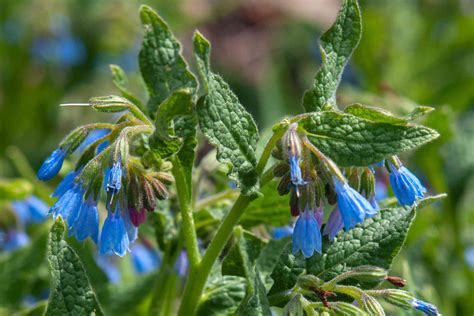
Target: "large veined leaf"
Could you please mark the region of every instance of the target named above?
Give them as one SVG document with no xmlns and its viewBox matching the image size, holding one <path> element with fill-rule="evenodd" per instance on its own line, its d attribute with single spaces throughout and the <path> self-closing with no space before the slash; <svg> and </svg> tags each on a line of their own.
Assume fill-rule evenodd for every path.
<svg viewBox="0 0 474 316">
<path fill-rule="evenodd" d="M 346 113 L 335 111 L 324 111 L 312 114 L 300 120 L 299 125 L 305 131 L 310 142 L 326 155 L 333 160 L 339 165 L 344 166 L 366 166 L 370 164 L 379 162 L 389 156 L 396 155 L 422 145 L 440 136 L 437 132 L 427 127 L 409 124 L 403 125 L 376 122 Z"/>
<path fill-rule="evenodd" d="M 210 43 L 197 31 L 194 37 L 194 48 L 201 79 L 206 95 L 197 103 L 197 111 L 200 129 L 210 142 L 217 147 L 217 158 L 220 162 L 231 166 L 230 177 L 237 182 L 243 193 L 247 195 L 252 195 L 258 192 L 258 176 L 256 170 L 257 161 L 255 151 L 256 146 L 259 136 L 256 125 L 251 115 L 244 108 L 223 78 L 211 71 L 209 61 Z"/>
<path fill-rule="evenodd" d="M 65 231 L 65 225 L 60 216 L 51 228 L 48 245 L 48 261 L 50 266 L 51 276 L 51 283 L 49 300 L 45 315 L 57 316 L 66 315 L 90 315 L 93 313 L 96 315 L 103 315 L 102 311 L 95 294 L 91 286 L 85 270 L 78 256 L 63 238 Z"/>
</svg>

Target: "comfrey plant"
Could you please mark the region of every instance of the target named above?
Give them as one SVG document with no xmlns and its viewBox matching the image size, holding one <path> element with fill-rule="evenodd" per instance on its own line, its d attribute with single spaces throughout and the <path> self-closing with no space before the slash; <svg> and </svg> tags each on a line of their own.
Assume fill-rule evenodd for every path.
<svg viewBox="0 0 474 316">
<path fill-rule="evenodd" d="M 47 312 L 54 313 L 75 308 L 82 313 L 102 313 L 102 308 L 93 292 L 77 254 L 62 241 L 66 221 L 69 234 L 82 241 L 90 237 L 98 246 L 99 254 L 123 256 L 134 248 L 129 245 L 139 236 L 138 227 L 143 224 L 153 229 L 162 254 L 153 295 L 149 309 L 151 314 L 171 313 L 175 300 L 169 289 L 174 286 L 177 262 L 186 261 L 186 269 L 178 273 L 187 280 L 183 293 L 176 293 L 180 300 L 179 314 L 246 315 L 270 315 L 272 311 L 290 315 L 384 315 L 379 299 L 400 307 L 415 309 L 430 315 L 438 315 L 436 308 L 405 291 L 385 287 L 384 281 L 400 287 L 405 283 L 402 279 L 388 276 L 387 271 L 403 243 L 417 210 L 443 196 L 427 196 L 427 190 L 413 173 L 403 165 L 397 156 L 439 137 L 435 130 L 410 122 L 433 109 L 420 106 L 407 116 L 400 118 L 380 108 L 358 104 L 349 105 L 342 110 L 336 105 L 336 93 L 342 72 L 361 36 L 361 16 L 357 0 L 344 0 L 335 24 L 320 37 L 322 63 L 312 87 L 303 95 L 303 114 L 286 118 L 273 126 L 272 134 L 265 142 L 261 140 L 255 123 L 223 78 L 212 71 L 210 60 L 211 45 L 200 32 L 194 33 L 193 46 L 198 77 L 191 72 L 181 53 L 181 46 L 164 21 L 149 6 L 139 9 L 145 35 L 139 57 L 140 70 L 149 94 L 148 102 L 143 102 L 129 90 L 125 73 L 117 66 L 111 66 L 114 82 L 122 96 L 94 97 L 86 104 L 65 104 L 87 106 L 98 111 L 120 113 L 115 123 L 99 123 L 82 126 L 71 132 L 40 168 L 37 178 L 48 181 L 58 174 L 66 157 L 76 152 L 77 162 L 74 170 L 65 175 L 52 195 L 58 199 L 49 212 L 56 222 L 51 231 L 49 257 L 52 270 L 52 290 Z M 376 199 L 376 175 L 387 174 L 398 206 Z M 198 139 L 204 139 L 216 148 L 215 156 L 221 167 L 212 164 L 212 153 L 199 160 L 195 159 Z M 74 297 L 72 303 L 60 299 L 69 284 L 82 284 L 87 299 Z M 66 265 L 73 266 L 74 274 L 61 269 Z M 228 171 L 228 179 L 223 181 L 222 166 Z M 273 230 L 278 238 L 267 240 Z M 237 185 L 229 188 L 229 179 Z"/>
</svg>

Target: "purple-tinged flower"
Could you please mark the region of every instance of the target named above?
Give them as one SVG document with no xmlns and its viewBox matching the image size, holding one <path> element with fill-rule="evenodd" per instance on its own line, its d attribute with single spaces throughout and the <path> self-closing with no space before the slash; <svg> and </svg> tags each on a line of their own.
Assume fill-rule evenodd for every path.
<svg viewBox="0 0 474 316">
<path fill-rule="evenodd" d="M 59 172 L 66 156 L 66 152 L 67 152 L 66 148 L 59 148 L 52 152 L 50 156 L 44 161 L 37 174 L 38 179 L 44 181 L 50 180 L 52 178 Z"/>
<path fill-rule="evenodd" d="M 432 304 L 416 299 L 414 299 L 409 302 L 414 309 L 424 312 L 427 315 L 432 316 L 436 316 L 440 315 L 440 314 L 437 309 L 437 307 Z"/>
<path fill-rule="evenodd" d="M 134 242 L 137 239 L 138 235 L 138 228 L 132 223 L 131 219 L 130 214 L 127 208 L 123 211 L 123 212 L 122 216 L 124 221 L 127 233 L 129 240 L 130 243 Z"/>
<path fill-rule="evenodd" d="M 377 178 L 376 177 L 375 186 L 375 195 L 376 201 L 380 201 L 386 199 L 388 195 L 387 188 L 387 186 L 384 180 Z"/>
<path fill-rule="evenodd" d="M 285 226 L 272 228 L 272 235 L 273 239 L 278 240 L 284 238 L 293 234 L 293 227 L 292 227 L 289 225 Z"/>
<path fill-rule="evenodd" d="M 140 208 L 142 209 L 138 210 L 132 207 L 128 207 L 130 208 L 128 209 L 130 218 L 131 221 L 134 226 L 137 227 L 146 221 L 147 216 L 147 212 L 145 208 Z"/>
<path fill-rule="evenodd" d="M 344 225 L 345 229 L 348 230 L 354 227 L 358 224 L 363 222 L 365 218 L 373 217 L 377 212 L 373 207 L 362 195 L 352 188 L 346 183 L 341 181 L 335 177 L 334 178 L 335 190 L 337 194 L 337 201 Z"/>
<path fill-rule="evenodd" d="M 21 201 L 15 201 L 11 203 L 19 219 L 22 224 L 37 223 L 44 221 L 47 216 L 48 211 L 49 207 L 44 201 L 35 196 L 32 195 Z"/>
<path fill-rule="evenodd" d="M 117 206 L 115 212 L 112 212 L 109 208 L 108 215 L 104 223 L 100 237 L 99 246 L 99 251 L 101 255 L 110 254 L 114 253 L 119 256 L 124 256 L 129 248 L 129 243 L 130 243 L 127 231 L 125 225 L 124 221 L 121 215 L 120 208 L 117 202 Z"/>
<path fill-rule="evenodd" d="M 395 167 L 393 164 L 389 163 L 390 171 L 390 182 L 394 193 L 397 199 L 401 205 L 407 205 L 411 206 L 419 199 L 423 197 L 426 192 L 426 188 L 422 185 L 418 178 L 409 170 L 400 164 L 399 168 Z"/>
<path fill-rule="evenodd" d="M 122 167 L 120 159 L 119 160 L 115 162 L 109 172 L 105 172 L 107 173 L 107 192 L 114 194 L 118 193 L 121 187 L 122 169 Z"/>
<path fill-rule="evenodd" d="M 140 243 L 135 243 L 132 247 L 131 253 L 133 266 L 137 274 L 143 274 L 151 272 L 157 269 L 160 265 L 161 261 L 160 257 L 157 251 L 147 246 Z"/>
<path fill-rule="evenodd" d="M 338 206 L 336 206 L 333 211 L 332 211 L 326 224 L 323 231 L 323 235 L 328 235 L 329 241 L 333 241 L 338 232 L 342 229 L 344 225 L 342 219 L 340 211 Z"/>
<path fill-rule="evenodd" d="M 79 211 L 78 217 L 70 228 L 70 235 L 74 234 L 79 241 L 83 241 L 89 237 L 97 244 L 98 243 L 99 227 L 99 216 L 97 206 L 97 202 L 93 198 L 92 193 L 82 205 Z"/>
<path fill-rule="evenodd" d="M 8 252 L 13 251 L 24 246 L 29 242 L 29 238 L 28 236 L 24 231 L 15 229 L 11 229 L 2 234 L 3 235 L 1 239 L 1 245 L 4 250 Z"/>
<path fill-rule="evenodd" d="M 54 219 L 60 216 L 67 221 L 68 227 L 72 227 L 74 223 L 78 217 L 80 208 L 81 208 L 83 196 L 85 191 L 81 183 L 75 183 L 72 188 L 66 191 L 56 202 L 49 211 L 50 214 L 52 214 Z"/>
<path fill-rule="evenodd" d="M 318 223 L 319 227 L 320 229 L 323 223 L 323 219 L 324 215 L 323 210 L 323 205 L 319 206 L 321 207 L 316 208 L 315 212 L 314 210 L 314 215 Z"/>
<path fill-rule="evenodd" d="M 62 180 L 58 185 L 55 190 L 51 195 L 51 197 L 59 197 L 62 195 L 74 185 L 74 180 L 76 177 L 80 172 L 80 170 L 74 170 L 76 171 L 71 171 L 65 175 L 65 176 Z"/>
<path fill-rule="evenodd" d="M 293 254 L 297 253 L 301 250 L 304 256 L 304 257 L 308 258 L 312 256 L 315 251 L 321 254 L 322 243 L 322 239 L 320 230 L 319 225 L 316 219 L 313 211 L 307 207 L 304 212 L 301 213 L 296 222 L 293 233 L 292 244 L 292 250 Z"/>
</svg>

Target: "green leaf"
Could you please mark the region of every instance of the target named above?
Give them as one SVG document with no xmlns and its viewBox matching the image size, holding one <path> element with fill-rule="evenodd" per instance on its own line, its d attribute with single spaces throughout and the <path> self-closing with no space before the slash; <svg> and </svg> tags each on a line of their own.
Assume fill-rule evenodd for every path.
<svg viewBox="0 0 474 316">
<path fill-rule="evenodd" d="M 207 284 L 197 309 L 197 315 L 204 316 L 234 315 L 239 305 L 245 296 L 247 284 L 246 279 L 242 277 L 227 275 L 212 279 L 212 281 Z"/>
<path fill-rule="evenodd" d="M 141 110 L 145 110 L 145 106 L 143 105 L 142 101 L 131 92 L 129 91 L 128 86 L 128 79 L 124 71 L 121 67 L 117 65 L 111 64 L 110 68 L 112 75 L 112 81 L 116 88 L 121 92 L 122 96 L 129 100 L 134 104 L 138 106 Z"/>
<path fill-rule="evenodd" d="M 417 200 L 416 203 L 415 207 L 417 211 L 422 209 L 430 205 L 430 204 L 438 202 L 447 197 L 447 195 L 446 193 L 442 193 L 434 196 L 428 196 L 424 198 Z"/>
<path fill-rule="evenodd" d="M 183 170 L 183 175 L 186 181 L 189 196 L 192 196 L 192 172 L 194 164 L 195 158 L 195 154 L 197 143 L 196 133 L 198 122 L 196 115 L 191 115 L 178 118 L 175 122 L 175 132 L 177 136 L 181 138 L 182 144 L 180 149 L 177 155 L 178 161 L 181 165 L 181 169 Z"/>
<path fill-rule="evenodd" d="M 63 220 L 59 217 L 55 222 L 51 229 L 48 244 L 48 260 L 51 272 L 51 278 L 50 297 L 45 315 L 89 315 L 93 313 L 96 315 L 104 315 L 101 309 L 83 266 L 79 258 L 75 252 L 63 239 L 65 228 Z"/>
<path fill-rule="evenodd" d="M 23 179 L 10 179 L 6 180 L 0 179 L 0 200 L 21 200 L 25 198 L 32 193 L 33 187 L 30 182 Z"/>
<path fill-rule="evenodd" d="M 296 257 L 292 255 L 291 242 L 289 239 L 286 239 L 286 244 L 284 249 L 270 276 L 274 283 L 269 292 L 270 295 L 277 295 L 281 292 L 285 292 L 293 287 L 296 283 L 298 276 L 304 271 L 305 267 L 305 263 L 304 259 L 300 256 L 296 256 Z"/>
<path fill-rule="evenodd" d="M 415 109 L 406 116 L 406 119 L 410 121 L 417 119 L 426 115 L 430 113 L 435 110 L 433 107 L 425 106 L 417 106 Z"/>
<path fill-rule="evenodd" d="M 256 261 L 260 254 L 260 252 L 265 243 L 257 237 L 252 234 L 242 230 L 242 228 L 238 227 L 234 230 L 237 242 L 223 261 L 222 268 L 222 274 L 229 275 L 240 276 L 245 277 L 248 281 L 245 297 L 240 305 L 236 314 L 239 315 L 271 315 L 269 304 L 266 294 L 266 290 L 258 270 L 256 268 Z"/>
<path fill-rule="evenodd" d="M 252 117 L 240 103 L 226 82 L 218 75 L 211 72 L 209 63 L 210 43 L 197 31 L 194 36 L 194 46 L 198 67 L 206 94 L 197 105 L 197 110 L 200 129 L 212 144 L 217 146 L 217 159 L 222 163 L 229 165 L 232 169 L 229 175 L 231 179 L 236 180 L 244 195 L 252 195 L 258 193 L 258 176 L 256 170 L 257 160 L 255 150 L 259 137 L 256 125 Z"/>
<path fill-rule="evenodd" d="M 144 36 L 141 49 L 139 55 L 139 64 L 141 73 L 150 94 L 150 99 L 148 105 L 149 113 L 155 113 L 159 105 L 176 90 L 186 88 L 193 92 L 197 89 L 197 83 L 195 77 L 189 70 L 185 61 L 181 54 L 181 45 L 172 33 L 167 25 L 159 15 L 148 6 L 143 5 L 140 9 L 140 16 L 144 31 Z"/>
<path fill-rule="evenodd" d="M 344 112 L 351 114 L 355 116 L 379 123 L 386 123 L 396 125 L 406 125 L 408 120 L 401 118 L 397 117 L 388 111 L 384 109 L 370 106 L 366 106 L 361 104 L 355 103 L 357 104 L 352 104 L 348 106 L 344 109 Z"/>
<path fill-rule="evenodd" d="M 246 231 L 244 231 L 239 226 L 235 231 L 237 242 L 225 258 L 222 264 L 222 274 L 227 275 L 233 275 L 248 278 L 252 277 L 255 263 L 264 245 L 263 241 L 254 235 Z"/>
<path fill-rule="evenodd" d="M 300 127 L 305 130 L 311 143 L 339 165 L 344 166 L 366 166 L 370 164 L 378 162 L 391 155 L 396 155 L 422 145 L 440 136 L 437 132 L 427 127 L 409 124 L 405 125 L 396 125 L 385 123 L 380 123 L 371 121 L 349 114 L 333 111 L 325 111 L 323 112 L 313 113 L 299 121 Z"/>
<path fill-rule="evenodd" d="M 291 218 L 291 215 L 289 210 L 288 197 L 279 195 L 277 189 L 278 185 L 277 181 L 273 181 L 261 188 L 261 193 L 263 193 L 263 197 L 260 197 L 251 203 L 240 220 L 240 224 L 245 227 L 250 227 L 262 224 L 266 224 L 278 227 L 279 226 L 283 226 L 287 224 Z"/>
<path fill-rule="evenodd" d="M 316 75 L 313 88 L 306 91 L 303 100 L 303 104 L 306 112 L 319 111 L 329 106 L 334 107 L 336 102 L 335 97 L 342 73 L 344 68 L 358 44 L 361 37 L 362 26 L 361 19 L 361 15 L 357 0 L 344 0 L 340 11 L 334 24 L 322 36 L 320 40 L 320 49 L 322 57 L 322 63 L 321 67 Z"/>
<path fill-rule="evenodd" d="M 47 234 L 45 233 L 34 238 L 30 244 L 7 255 L 0 257 L 0 306 L 12 306 L 18 304 L 23 300 L 24 296 L 30 293 L 33 286 L 38 277 L 38 271 L 44 261 L 46 253 Z"/>
<path fill-rule="evenodd" d="M 336 237 L 332 243 L 324 238 L 322 255 L 316 253 L 314 256 L 306 260 L 306 267 L 308 274 L 312 274 L 326 281 L 331 279 L 340 274 L 358 266 L 369 265 L 376 266 L 388 270 L 393 260 L 401 248 L 405 240 L 409 228 L 415 216 L 415 209 L 407 208 L 394 208 L 381 210 L 375 217 L 366 220 L 360 225 L 346 232 L 340 232 Z"/>
<path fill-rule="evenodd" d="M 372 121 L 380 123 L 386 123 L 396 125 L 406 125 L 410 121 L 414 120 L 427 114 L 433 111 L 435 108 L 424 106 L 418 106 L 411 112 L 402 118 L 396 116 L 390 112 L 384 109 L 378 107 L 368 106 L 357 103 L 347 106 L 344 110 L 344 112 Z"/>
<path fill-rule="evenodd" d="M 184 115 L 188 115 L 192 114 L 192 96 L 188 90 L 177 90 L 172 93 L 159 107 L 157 111 L 155 123 L 155 131 L 150 137 L 149 143 L 150 143 L 151 150 L 162 158 L 166 158 L 177 152 L 181 148 L 182 140 L 174 135 L 175 133 L 172 124 L 173 120 Z"/>
<path fill-rule="evenodd" d="M 270 240 L 267 244 L 261 251 L 256 263 L 257 270 L 259 271 L 261 277 L 266 289 L 269 290 L 274 283 L 271 277 L 272 273 L 279 261 L 278 261 L 283 252 L 286 248 L 289 242 L 289 237 L 277 239 Z"/>
</svg>

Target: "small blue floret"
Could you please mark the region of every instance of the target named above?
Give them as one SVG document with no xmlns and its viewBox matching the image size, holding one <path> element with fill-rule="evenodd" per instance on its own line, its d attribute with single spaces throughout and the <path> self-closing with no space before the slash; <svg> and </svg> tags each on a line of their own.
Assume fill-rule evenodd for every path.
<svg viewBox="0 0 474 316">
<path fill-rule="evenodd" d="M 389 165 L 391 170 L 390 177 L 390 182 L 394 193 L 398 200 L 401 205 L 407 205 L 411 206 L 419 199 L 423 197 L 426 192 L 426 188 L 422 185 L 418 178 L 409 170 L 403 166 L 397 169 L 394 165 L 390 163 Z"/>
<path fill-rule="evenodd" d="M 440 315 L 437 309 L 437 307 L 432 304 L 426 302 L 421 300 L 415 299 L 413 299 L 410 303 L 414 309 L 424 312 L 427 315 L 432 316 L 436 316 Z"/>
<path fill-rule="evenodd" d="M 44 162 L 40 168 L 37 174 L 38 179 L 44 181 L 50 180 L 52 178 L 60 171 L 66 155 L 66 148 L 59 148 L 54 151 L 51 154 Z"/>
<path fill-rule="evenodd" d="M 344 225 L 342 219 L 340 211 L 338 206 L 337 205 L 333 211 L 332 211 L 326 224 L 323 231 L 323 235 L 328 235 L 329 241 L 333 241 L 338 232 L 342 229 Z"/>
<path fill-rule="evenodd" d="M 341 181 L 334 176 L 334 182 L 335 188 L 337 195 L 337 201 L 344 225 L 345 229 L 348 230 L 354 227 L 358 224 L 363 222 L 365 218 L 369 218 L 375 215 L 377 212 L 371 204 L 358 192 L 352 188 L 346 183 Z"/>
<path fill-rule="evenodd" d="M 118 206 L 113 213 L 109 208 L 108 215 L 103 226 L 100 238 L 99 247 L 99 251 L 101 255 L 110 254 L 114 253 L 119 256 L 124 256 L 129 248 L 129 240 L 125 224 L 121 216 L 120 208 Z"/>
<path fill-rule="evenodd" d="M 59 215 L 68 223 L 68 227 L 72 227 L 78 216 L 80 208 L 81 208 L 84 191 L 83 185 L 79 183 L 75 183 L 72 188 L 71 188 L 62 195 L 51 208 L 48 213 L 52 214 L 55 220 Z"/>
<path fill-rule="evenodd" d="M 308 258 L 312 256 L 315 251 L 321 254 L 322 243 L 322 239 L 320 230 L 319 225 L 314 215 L 314 210 L 307 209 L 302 213 L 301 213 L 296 222 L 293 233 L 292 246 L 292 250 L 293 254 L 297 253 L 301 250 L 304 256 L 304 257 Z"/>
<path fill-rule="evenodd" d="M 115 162 L 114 162 L 113 166 L 107 174 L 108 175 L 107 180 L 107 192 L 114 194 L 118 193 L 121 187 L 122 170 L 121 161 L 119 160 Z"/>
<path fill-rule="evenodd" d="M 97 206 L 97 202 L 93 200 L 92 195 L 82 204 L 80 210 L 76 220 L 70 229 L 71 234 L 74 234 L 79 241 L 83 241 L 89 237 L 97 244 L 98 243 L 99 227 L 99 216 Z"/>
</svg>

